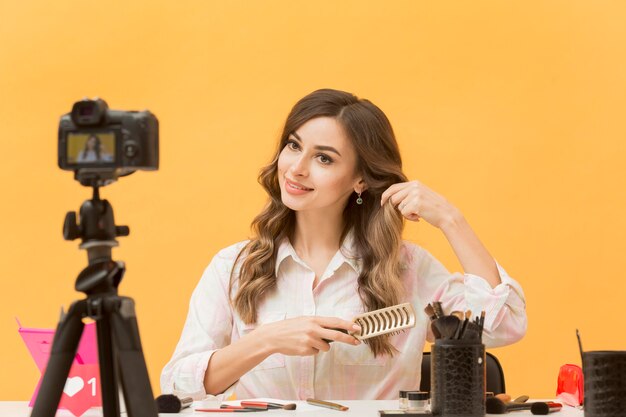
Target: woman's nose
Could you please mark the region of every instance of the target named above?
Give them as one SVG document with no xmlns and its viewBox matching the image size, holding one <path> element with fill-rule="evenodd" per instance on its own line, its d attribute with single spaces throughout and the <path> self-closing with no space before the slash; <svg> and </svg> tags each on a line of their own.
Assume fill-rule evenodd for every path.
<svg viewBox="0 0 626 417">
<path fill-rule="evenodd" d="M 289 169 L 294 176 L 307 176 L 308 174 L 308 167 L 306 161 L 304 157 L 299 157 L 295 159 L 294 160 Z"/>
</svg>

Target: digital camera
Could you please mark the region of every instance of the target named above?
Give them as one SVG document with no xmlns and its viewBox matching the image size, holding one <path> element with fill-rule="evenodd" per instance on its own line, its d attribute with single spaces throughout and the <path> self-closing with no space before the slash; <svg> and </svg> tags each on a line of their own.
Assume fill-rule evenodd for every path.
<svg viewBox="0 0 626 417">
<path fill-rule="evenodd" d="M 118 177 L 128 175 L 137 170 L 157 170 L 159 162 L 158 119 L 150 111 L 124 111 L 110 110 L 103 99 L 85 100 L 74 103 L 71 113 L 62 116 L 59 124 L 58 147 L 58 164 L 61 169 L 74 171 L 76 180 L 86 186 L 103 186 L 115 181 Z"/>
</svg>

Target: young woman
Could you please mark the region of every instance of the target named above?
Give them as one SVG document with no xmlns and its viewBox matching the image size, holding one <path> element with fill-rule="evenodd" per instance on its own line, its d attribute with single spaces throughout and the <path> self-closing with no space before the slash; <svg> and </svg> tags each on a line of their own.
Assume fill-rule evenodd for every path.
<svg viewBox="0 0 626 417">
<path fill-rule="evenodd" d="M 97 162 L 108 162 L 112 161 L 112 156 L 104 151 L 100 138 L 96 135 L 90 135 L 87 140 L 83 149 L 79 154 L 76 162 L 80 163 Z"/>
<path fill-rule="evenodd" d="M 422 353 L 426 339 L 432 340 L 424 307 L 431 301 L 441 301 L 446 312 L 457 310 L 486 311 L 484 342 L 489 346 L 504 345 L 519 340 L 527 330 L 523 290 L 491 257 L 459 210 L 446 199 L 418 181 L 409 181 L 402 172 L 400 152 L 390 123 L 382 111 L 371 102 L 342 91 L 325 89 L 313 92 L 300 100 L 289 114 L 273 161 L 261 171 L 259 180 L 269 195 L 269 202 L 253 222 L 254 237 L 219 251 L 207 268 L 191 298 L 188 317 L 174 354 L 161 375 L 162 392 L 199 397 L 235 392 L 238 398 L 270 397 L 294 400 L 312 397 L 331 399 L 396 399 L 399 391 L 419 388 Z M 358 314 L 403 302 L 411 302 L 418 316 L 416 327 L 394 336 L 373 338 L 366 344 L 336 329 L 359 332 L 351 319 Z M 451 274 L 424 249 L 401 239 L 404 220 L 426 222 L 443 231 L 465 272 Z"/>
</svg>

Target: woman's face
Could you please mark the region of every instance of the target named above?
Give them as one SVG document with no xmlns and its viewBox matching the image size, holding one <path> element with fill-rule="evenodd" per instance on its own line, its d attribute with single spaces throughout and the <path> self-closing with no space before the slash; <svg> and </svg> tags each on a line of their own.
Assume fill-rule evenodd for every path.
<svg viewBox="0 0 626 417">
<path fill-rule="evenodd" d="M 87 144 L 88 149 L 91 150 L 95 150 L 97 145 L 97 140 L 94 136 L 90 136 L 88 139 Z"/>
<path fill-rule="evenodd" d="M 349 197 L 356 189 L 362 192 L 362 188 L 359 184 L 360 177 L 356 171 L 357 161 L 356 152 L 351 142 L 346 136 L 341 126 L 334 118 L 326 117 L 320 117 L 308 121 L 289 136 L 287 143 L 279 155 L 278 164 L 278 177 L 280 185 L 282 202 L 288 207 L 296 211 L 316 210 L 334 208 L 342 212 Z"/>
</svg>

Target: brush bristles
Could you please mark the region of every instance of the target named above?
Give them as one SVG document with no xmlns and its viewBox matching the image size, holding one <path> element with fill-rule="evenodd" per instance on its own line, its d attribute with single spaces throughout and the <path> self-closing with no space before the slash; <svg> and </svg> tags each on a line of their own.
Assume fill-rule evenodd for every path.
<svg viewBox="0 0 626 417">
<path fill-rule="evenodd" d="M 486 399 L 486 412 L 489 414 L 504 414 L 508 412 L 507 408 L 505 403 L 499 399 L 494 397 L 490 397 Z"/>
<path fill-rule="evenodd" d="M 179 413 L 182 408 L 182 404 L 180 399 L 176 396 L 172 394 L 163 394 L 156 398 L 157 408 L 159 413 Z"/>
</svg>

